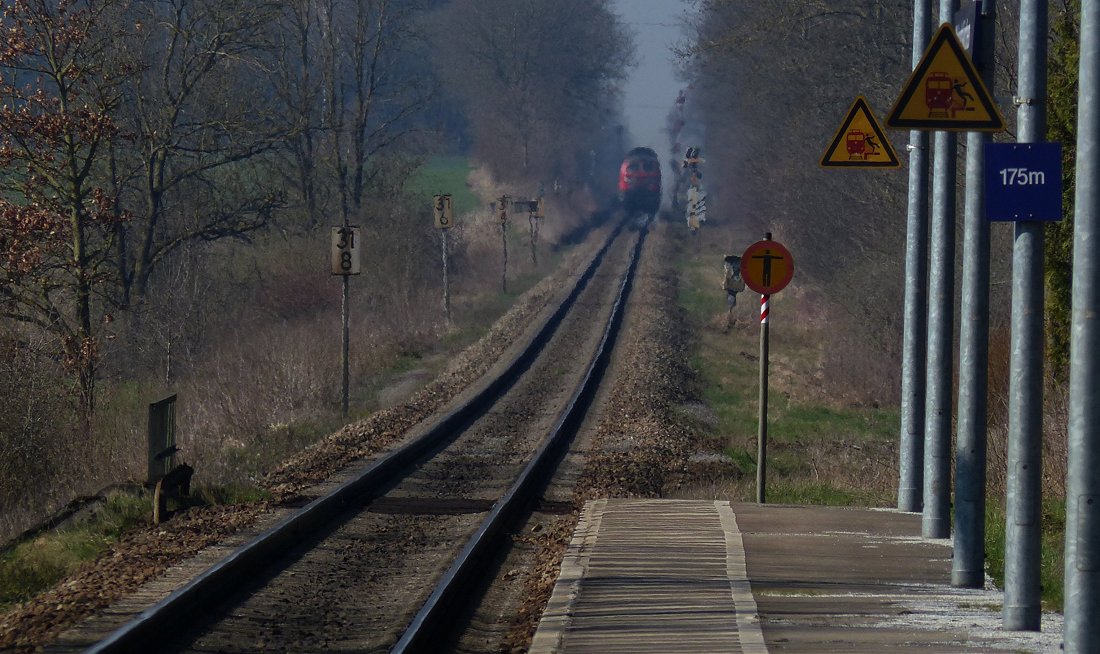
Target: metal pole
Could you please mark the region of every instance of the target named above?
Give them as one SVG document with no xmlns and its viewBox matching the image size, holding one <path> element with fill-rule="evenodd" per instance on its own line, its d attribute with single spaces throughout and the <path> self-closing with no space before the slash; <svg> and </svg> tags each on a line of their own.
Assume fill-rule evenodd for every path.
<svg viewBox="0 0 1100 654">
<path fill-rule="evenodd" d="M 761 504 L 765 503 L 767 438 L 769 343 L 769 295 L 761 295 L 760 316 L 761 325 L 759 383 L 759 399 L 757 473 L 757 502 Z M 769 240 L 772 234 L 768 233 L 765 240 Z"/>
<path fill-rule="evenodd" d="M 507 293 L 507 272 L 508 260 L 507 237 L 507 221 L 502 221 L 501 225 L 503 254 L 502 271 L 502 293 Z"/>
<path fill-rule="evenodd" d="M 446 323 L 450 326 L 451 320 L 451 308 L 449 288 L 448 267 L 448 229 L 441 229 L 442 251 L 443 279 L 443 305 Z"/>
<path fill-rule="evenodd" d="M 1100 653 L 1100 491 L 1100 404 L 1100 275 L 1100 261 L 1097 250 L 1100 242 L 1100 113 L 1096 109 L 1100 100 L 1100 0 L 1086 0 L 1082 3 L 1079 76 L 1079 92 L 1072 299 L 1068 469 L 1067 482 L 1065 567 L 1064 646 L 1066 654 Z"/>
<path fill-rule="evenodd" d="M 537 219 L 534 212 L 530 212 L 529 215 L 530 241 L 532 264 L 537 268 L 538 264 L 537 257 L 537 248 L 538 230 Z"/>
<path fill-rule="evenodd" d="M 988 338 L 989 325 L 990 228 L 984 214 L 984 146 L 991 139 L 987 133 L 971 132 L 967 136 L 966 187 L 964 206 L 964 229 L 957 436 L 956 451 L 956 492 L 952 579 L 953 586 L 968 588 L 983 588 L 985 579 L 984 558 L 986 462 L 987 442 Z M 984 0 L 980 19 L 975 27 L 975 63 L 987 88 L 993 93 L 993 69 L 995 22 L 995 0 Z"/>
<path fill-rule="evenodd" d="M 898 509 L 917 513 L 922 507 L 925 380 L 928 232 L 928 137 L 926 131 L 910 131 L 909 156 L 909 191 L 908 198 L 902 375 Z M 918 64 L 930 37 L 930 0 L 914 0 L 913 67 Z"/>
<path fill-rule="evenodd" d="M 1015 223 L 1013 264 L 1009 398 L 1009 427 L 1006 518 L 1004 628 L 1008 630 L 1039 630 L 1041 613 L 1039 572 L 1040 564 L 1041 453 L 1043 394 L 1042 382 L 1044 349 L 1043 330 L 1044 304 L 1043 268 L 1044 264 L 1043 222 L 1030 221 Z M 1018 142 L 1037 142 L 1043 140 L 1046 128 L 1047 0 L 1022 0 L 1020 20 Z"/>
<path fill-rule="evenodd" d="M 950 465 L 954 307 L 954 285 L 956 200 L 957 138 L 953 132 L 935 132 L 934 137 L 935 166 L 933 178 L 930 276 L 929 283 L 928 341 L 925 418 L 925 467 L 922 535 L 928 538 L 946 538 L 950 536 Z M 941 0 L 939 12 L 941 22 L 951 22 L 958 5 L 957 0 Z"/>
<path fill-rule="evenodd" d="M 342 277 L 342 295 L 341 310 L 342 332 L 342 396 L 341 404 L 343 417 L 347 417 L 349 413 L 350 377 L 350 333 L 349 329 L 350 315 L 350 282 L 349 275 L 345 274 Z M 351 228 L 346 209 L 343 216 L 342 225 L 345 230 Z"/>
<path fill-rule="evenodd" d="M 345 274 L 342 278 L 342 299 L 341 308 L 342 330 L 342 413 L 346 418 L 349 414 L 349 397 L 350 343 L 349 320 L 350 309 L 349 282 L 349 275 Z"/>
</svg>

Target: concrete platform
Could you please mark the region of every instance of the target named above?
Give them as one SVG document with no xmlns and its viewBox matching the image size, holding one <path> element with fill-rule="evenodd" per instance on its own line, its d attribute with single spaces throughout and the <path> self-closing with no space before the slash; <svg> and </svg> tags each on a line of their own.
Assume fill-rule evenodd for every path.
<svg viewBox="0 0 1100 654">
<path fill-rule="evenodd" d="M 531 654 L 602 652 L 661 653 L 878 652 L 910 648 L 925 652 L 1057 652 L 1061 641 L 1061 616 L 1044 616 L 1042 633 L 1007 632 L 1000 629 L 1001 594 L 993 589 L 967 590 L 950 587 L 951 542 L 920 538 L 920 516 L 890 510 L 739 504 L 716 501 L 665 500 L 597 500 L 587 503 L 563 563 L 561 573 L 530 650 Z"/>
</svg>

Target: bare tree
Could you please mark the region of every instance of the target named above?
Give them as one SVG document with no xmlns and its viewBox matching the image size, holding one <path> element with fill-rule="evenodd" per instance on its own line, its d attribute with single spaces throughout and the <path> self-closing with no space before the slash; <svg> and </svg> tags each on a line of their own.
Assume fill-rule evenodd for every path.
<svg viewBox="0 0 1100 654">
<path fill-rule="evenodd" d="M 0 310 L 5 318 L 55 334 L 60 339 L 65 367 L 76 377 L 85 431 L 95 406 L 95 380 L 98 357 L 98 328 L 109 315 L 101 294 L 109 282 L 108 256 L 111 248 L 111 226 L 126 216 L 115 211 L 113 194 L 97 184 L 94 174 L 116 132 L 112 116 L 120 101 L 119 83 L 129 71 L 105 66 L 104 49 L 114 35 L 102 19 L 112 3 L 30 1 L 5 4 L 0 19 L 5 41 L 0 46 L 0 280 Z"/>
<path fill-rule="evenodd" d="M 427 104 L 433 92 L 430 73 L 421 56 L 427 49 L 419 27 L 424 4 L 414 0 L 297 0 L 284 6 L 274 78 L 279 101 L 295 128 L 284 150 L 288 164 L 283 173 L 293 185 L 312 226 L 320 223 L 323 213 L 336 212 L 341 219 L 361 216 L 365 198 L 381 172 L 389 165 L 386 157 L 420 128 L 414 118 Z M 325 197 L 336 198 L 334 207 L 325 202 Z"/>
<path fill-rule="evenodd" d="M 694 100 L 700 105 L 708 127 L 709 168 L 737 195 L 725 198 L 730 216 L 767 216 L 770 227 L 782 224 L 786 239 L 802 251 L 801 268 L 822 280 L 837 280 L 860 261 L 870 262 L 883 253 L 885 262 L 893 261 L 904 238 L 904 221 L 884 218 L 898 214 L 905 184 L 904 176 L 887 172 L 874 175 L 822 171 L 816 164 L 856 95 L 865 95 L 881 120 L 907 76 L 910 47 L 906 45 L 908 8 L 879 0 L 817 1 L 793 4 L 772 0 L 749 3 L 726 0 L 707 0 L 697 18 L 695 41 L 681 53 L 695 62 L 689 67 L 694 83 Z M 846 253 L 843 266 L 833 252 Z"/>
<path fill-rule="evenodd" d="M 462 98 L 476 139 L 500 173 L 520 171 L 530 177 L 535 161 L 542 171 L 573 167 L 577 150 L 587 151 L 599 128 L 610 123 L 617 109 L 618 87 L 633 61 L 633 43 L 625 28 L 604 0 L 586 0 L 570 3 L 568 10 L 552 0 L 535 0 L 519 3 L 506 0 L 454 0 L 436 18 L 436 57 L 442 75 L 455 96 Z"/>
<path fill-rule="evenodd" d="M 296 193 L 307 217 L 307 226 L 316 226 L 322 222 L 321 207 L 324 195 L 320 188 L 322 183 L 317 174 L 323 108 L 320 102 L 322 77 L 312 64 L 320 58 L 318 22 L 315 0 L 292 0 L 285 3 L 280 21 L 281 28 L 275 39 L 275 65 L 272 76 L 274 89 L 293 127 L 291 136 L 287 139 L 284 150 L 290 163 L 284 168 L 283 174 Z"/>
<path fill-rule="evenodd" d="M 159 0 L 155 2 L 132 1 L 122 17 L 133 24 L 132 36 L 120 57 L 130 57 L 142 71 L 131 80 L 117 120 L 127 137 L 126 147 L 113 150 L 111 173 L 124 206 L 131 210 L 135 219 L 119 232 L 117 256 L 124 304 L 144 297 L 156 267 L 185 243 L 244 237 L 266 225 L 273 212 L 283 204 L 283 193 L 269 176 L 266 157 L 292 129 L 271 106 L 265 63 L 270 46 L 270 30 L 281 4 L 246 0 Z"/>
<path fill-rule="evenodd" d="M 796 254 L 801 284 L 830 319 L 828 351 L 850 350 L 853 340 L 879 354 L 874 359 L 888 362 L 901 344 L 896 318 L 901 308 L 905 235 L 906 175 L 899 170 L 855 171 L 821 169 L 817 164 L 856 96 L 864 95 L 881 121 L 904 83 L 910 70 L 911 6 L 882 0 L 813 0 L 805 2 L 708 0 L 697 3 L 693 37 L 679 52 L 692 88 L 688 99 L 706 125 L 708 174 L 717 193 L 712 213 L 738 225 L 745 238 L 757 238 L 765 231 L 773 232 Z M 888 367 L 851 376 L 856 380 L 897 373 Z M 904 161 L 901 133 L 887 132 Z M 883 399 L 882 383 L 869 391 Z"/>
</svg>

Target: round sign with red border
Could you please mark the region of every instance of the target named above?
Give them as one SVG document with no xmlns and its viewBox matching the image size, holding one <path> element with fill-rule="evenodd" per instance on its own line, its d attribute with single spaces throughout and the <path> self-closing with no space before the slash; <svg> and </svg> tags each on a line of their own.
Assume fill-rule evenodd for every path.
<svg viewBox="0 0 1100 654">
<path fill-rule="evenodd" d="M 792 279 L 794 271 L 793 257 L 783 245 L 775 241 L 764 240 L 751 244 L 741 256 L 741 275 L 747 286 L 753 290 L 764 295 L 771 295 L 783 289 Z"/>
</svg>

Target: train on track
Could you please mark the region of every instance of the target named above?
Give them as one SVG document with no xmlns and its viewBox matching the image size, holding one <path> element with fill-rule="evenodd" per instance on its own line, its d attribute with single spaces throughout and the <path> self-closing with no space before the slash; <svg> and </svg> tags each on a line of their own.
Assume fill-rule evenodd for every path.
<svg viewBox="0 0 1100 654">
<path fill-rule="evenodd" d="M 618 200 L 621 207 L 629 214 L 640 213 L 656 215 L 661 202 L 661 170 L 658 156 L 652 149 L 645 147 L 635 147 L 627 153 L 620 167 L 618 186 Z"/>
</svg>

